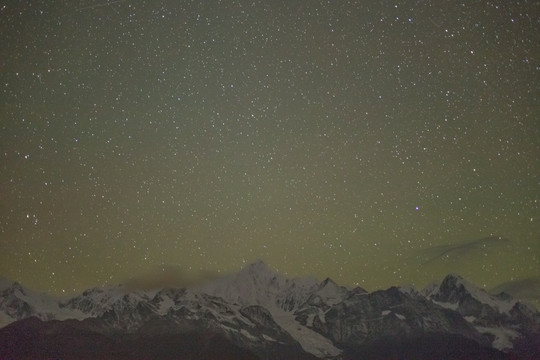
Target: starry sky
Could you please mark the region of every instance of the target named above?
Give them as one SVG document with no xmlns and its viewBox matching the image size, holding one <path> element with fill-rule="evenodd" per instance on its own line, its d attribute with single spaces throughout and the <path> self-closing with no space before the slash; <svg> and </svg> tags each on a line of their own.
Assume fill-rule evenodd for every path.
<svg viewBox="0 0 540 360">
<path fill-rule="evenodd" d="M 0 274 L 33 288 L 57 294 L 77 292 L 93 286 L 162 276 L 191 281 L 234 271 L 259 259 L 288 276 L 330 277 L 340 284 L 373 290 L 406 283 L 421 287 L 453 271 L 486 288 L 540 284 L 540 3 L 536 1 L 189 1 L 97 0 L 61 1 L 0 1 Z"/>
</svg>

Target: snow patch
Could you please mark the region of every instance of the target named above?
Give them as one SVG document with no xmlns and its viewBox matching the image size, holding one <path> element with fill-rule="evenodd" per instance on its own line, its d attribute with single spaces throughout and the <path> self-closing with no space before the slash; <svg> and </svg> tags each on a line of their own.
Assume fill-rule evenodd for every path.
<svg viewBox="0 0 540 360">
<path fill-rule="evenodd" d="M 241 329 L 240 332 L 243 336 L 253 341 L 255 341 L 260 340 L 254 336 L 246 330 L 245 329 Z"/>
<path fill-rule="evenodd" d="M 314 321 L 315 314 L 312 314 L 308 315 L 308 316 L 306 320 L 306 325 L 309 327 L 313 327 L 313 319 Z"/>
<path fill-rule="evenodd" d="M 274 308 L 272 312 L 272 315 L 275 321 L 296 340 L 297 340 L 305 351 L 310 353 L 317 357 L 321 358 L 338 356 L 341 352 L 341 350 L 335 347 L 331 341 L 320 334 L 296 322 L 292 313 L 287 312 Z"/>
<path fill-rule="evenodd" d="M 275 342 L 276 342 L 276 339 L 273 338 L 265 334 L 262 334 L 263 338 L 268 341 Z"/>
<path fill-rule="evenodd" d="M 475 327 L 479 332 L 485 334 L 490 334 L 496 337 L 492 344 L 493 348 L 500 350 L 513 349 L 513 340 L 519 337 L 521 335 L 516 331 L 508 328 L 498 327 L 494 328 L 480 327 Z"/>
<path fill-rule="evenodd" d="M 440 302 L 432 300 L 433 302 L 434 303 L 444 308 L 449 309 L 457 312 L 459 305 L 458 303 L 452 303 Z"/>
<path fill-rule="evenodd" d="M 157 312 L 161 315 L 166 315 L 169 310 L 169 309 L 173 308 L 175 304 L 173 300 L 169 297 L 165 297 L 161 303 L 159 305 L 159 309 L 158 307 Z"/>
</svg>

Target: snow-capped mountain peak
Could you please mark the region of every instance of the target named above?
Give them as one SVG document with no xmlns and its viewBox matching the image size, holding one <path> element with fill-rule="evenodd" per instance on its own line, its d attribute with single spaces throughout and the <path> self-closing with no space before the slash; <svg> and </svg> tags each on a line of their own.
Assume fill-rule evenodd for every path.
<svg viewBox="0 0 540 360">
<path fill-rule="evenodd" d="M 349 290 L 345 287 L 339 285 L 329 278 L 327 278 L 319 284 L 317 288 L 313 292 L 310 296 L 307 302 L 314 305 L 317 304 L 324 304 L 328 306 L 331 306 L 341 301 L 349 294 Z"/>
<path fill-rule="evenodd" d="M 321 282 L 311 278 L 288 278 L 268 266 L 261 260 L 235 273 L 194 288 L 133 291 L 120 285 L 89 289 L 78 296 L 62 301 L 54 297 L 32 291 L 13 281 L 0 278 L 0 327 L 30 317 L 36 317 L 46 322 L 50 320 L 78 319 L 82 322 L 65 322 L 69 333 L 72 325 L 109 334 L 127 334 L 131 337 L 155 336 L 155 340 L 191 331 L 219 334 L 241 348 L 268 357 L 268 351 L 281 351 L 282 356 L 275 352 L 270 358 L 292 358 L 290 354 L 305 353 L 305 359 L 319 358 L 332 359 L 349 356 L 346 349 L 361 349 L 365 346 L 375 346 L 380 339 L 413 339 L 417 336 L 437 337 L 458 336 L 453 341 L 477 344 L 479 348 L 490 347 L 507 351 L 523 336 L 535 336 L 540 329 L 540 316 L 536 310 L 528 308 L 506 295 L 491 296 L 460 276 L 453 274 L 447 276 L 443 281 L 418 292 L 412 287 L 391 288 L 370 293 L 361 288 L 347 289 L 328 278 Z M 62 328 L 63 321 L 49 325 Z M 33 326 L 44 326 L 37 319 Z M 2 348 L 2 334 L 0 330 L 0 351 Z M 6 328 L 5 335 L 11 331 Z"/>
<path fill-rule="evenodd" d="M 530 312 L 516 300 L 507 295 L 501 294 L 493 296 L 458 275 L 450 274 L 439 284 L 429 286 L 424 289 L 424 295 L 438 305 L 457 312 L 481 333 L 493 338 L 492 347 L 502 350 L 512 348 L 513 342 L 520 335 L 516 330 L 516 326 L 525 326 L 522 330 L 527 331 L 538 326 L 534 320 L 523 322 L 519 320 L 524 318 L 533 319 L 538 316 Z"/>
<path fill-rule="evenodd" d="M 60 299 L 47 294 L 31 290 L 14 281 L 4 278 L 0 280 L 0 327 L 4 326 L 12 322 L 32 316 L 36 317 L 43 320 L 58 319 L 67 319 L 69 318 L 78 319 L 85 317 L 81 312 L 62 309 L 59 305 Z"/>
<path fill-rule="evenodd" d="M 443 306 L 454 310 L 464 306 L 466 302 L 471 302 L 473 299 L 477 302 L 488 306 L 500 313 L 509 313 L 517 301 L 509 297 L 499 297 L 488 294 L 485 290 L 481 289 L 457 274 L 448 274 L 440 284 L 426 288 L 424 293 L 427 297 Z"/>
<path fill-rule="evenodd" d="M 279 308 L 290 311 L 307 299 L 308 295 L 317 287 L 317 281 L 313 278 L 309 278 L 289 279 L 269 267 L 263 261 L 258 261 L 244 268 L 237 273 L 218 279 L 199 288 L 193 290 L 216 296 L 221 297 L 229 301 L 243 306 L 254 305 L 259 305 L 267 307 L 268 309 Z"/>
<path fill-rule="evenodd" d="M 82 312 L 88 316 L 95 317 L 101 316 L 108 311 L 115 310 L 131 309 L 136 307 L 138 303 L 148 301 L 154 296 L 154 292 L 129 292 L 126 288 L 121 285 L 112 286 L 98 287 L 84 291 L 81 295 L 60 304 L 62 308 L 77 310 Z"/>
<path fill-rule="evenodd" d="M 218 280 L 196 290 L 203 293 L 222 298 L 239 307 L 244 307 L 256 305 L 262 306 L 268 310 L 278 325 L 294 337 L 305 351 L 320 357 L 337 356 L 342 352 L 320 334 L 310 328 L 298 323 L 295 319 L 294 311 L 304 304 L 313 293 L 318 290 L 324 290 L 316 279 L 310 277 L 290 279 L 273 270 L 261 261 L 249 265 L 237 273 Z M 330 289 L 334 286 L 328 281 L 325 285 Z"/>
</svg>

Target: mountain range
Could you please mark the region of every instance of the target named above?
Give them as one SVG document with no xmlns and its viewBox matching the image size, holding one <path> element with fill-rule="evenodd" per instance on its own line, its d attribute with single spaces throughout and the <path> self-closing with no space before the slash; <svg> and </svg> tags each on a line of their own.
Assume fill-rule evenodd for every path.
<svg viewBox="0 0 540 360">
<path fill-rule="evenodd" d="M 540 314 L 536 308 L 522 303 L 506 294 L 491 295 L 458 275 L 450 274 L 440 282 L 419 290 L 409 287 L 395 287 L 370 293 L 359 287 L 350 289 L 339 285 L 329 279 L 320 282 L 313 278 L 287 278 L 260 261 L 247 266 L 237 273 L 222 277 L 201 285 L 183 289 L 169 288 L 136 291 L 121 285 L 90 289 L 70 299 L 62 299 L 29 290 L 20 284 L 6 279 L 0 279 L 0 360 L 46 359 L 109 359 L 113 360 L 136 359 L 313 359 L 426 359 L 540 359 Z"/>
</svg>

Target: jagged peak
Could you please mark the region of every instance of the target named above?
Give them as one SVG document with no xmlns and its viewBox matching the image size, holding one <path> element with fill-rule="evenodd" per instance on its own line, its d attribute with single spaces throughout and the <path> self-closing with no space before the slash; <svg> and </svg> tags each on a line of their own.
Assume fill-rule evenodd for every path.
<svg viewBox="0 0 540 360">
<path fill-rule="evenodd" d="M 468 290 L 471 289 L 476 289 L 477 287 L 462 276 L 456 273 L 450 273 L 444 277 L 441 281 L 435 281 L 427 285 L 421 292 L 423 295 L 428 296 L 435 294 L 440 291 L 441 287 L 455 287 L 461 285 Z"/>
<path fill-rule="evenodd" d="M 450 273 L 444 277 L 443 280 L 438 283 L 438 286 L 458 286 L 462 285 L 466 288 L 476 288 L 476 285 L 475 285 L 469 281 L 464 277 L 463 276 L 456 273 Z"/>
<path fill-rule="evenodd" d="M 338 284 L 330 278 L 327 278 L 321 282 L 318 286 L 317 294 L 323 292 L 327 293 L 333 293 L 337 294 L 341 293 L 348 292 L 347 288 Z"/>
<path fill-rule="evenodd" d="M 332 285 L 338 286 L 338 284 L 330 278 L 328 276 L 326 279 L 321 282 L 321 287 L 323 287 L 329 285 L 329 284 Z"/>
<path fill-rule="evenodd" d="M 447 274 L 443 280 L 443 282 L 447 281 L 460 282 L 468 282 L 464 277 L 459 274 L 455 273 L 449 273 L 448 276 Z"/>
<path fill-rule="evenodd" d="M 247 267 L 258 268 L 269 269 L 269 266 L 261 259 L 257 259 L 257 260 L 247 265 Z"/>
<path fill-rule="evenodd" d="M 492 296 L 498 299 L 506 301 L 508 300 L 512 300 L 513 298 L 514 297 L 510 294 L 504 291 L 502 291 L 496 294 L 492 294 Z"/>
<path fill-rule="evenodd" d="M 259 259 L 258 260 L 250 264 L 249 264 L 240 271 L 246 273 L 268 274 L 274 275 L 278 273 L 277 272 L 266 264 L 265 262 Z"/>
<path fill-rule="evenodd" d="M 452 273 L 448 275 L 437 285 L 425 289 L 424 294 L 430 299 L 444 303 L 450 304 L 454 307 L 458 306 L 463 296 L 469 296 L 475 299 L 479 302 L 485 304 L 498 311 L 508 313 L 517 301 L 510 296 L 497 296 L 488 294 L 485 290 L 473 284 L 460 275 Z"/>
<path fill-rule="evenodd" d="M 267 265 L 262 260 L 258 260 L 246 266 L 238 272 L 215 280 L 197 288 L 192 289 L 193 291 L 220 297 L 232 303 L 239 304 L 243 306 L 252 305 L 261 305 L 266 306 L 271 309 L 275 307 L 290 310 L 297 304 L 304 302 L 311 292 L 317 289 L 319 282 L 313 278 L 289 278 L 281 274 Z"/>
<path fill-rule="evenodd" d="M 433 281 L 425 286 L 421 291 L 422 294 L 426 296 L 428 296 L 434 292 L 439 288 L 440 284 L 440 282 L 438 281 Z"/>
<path fill-rule="evenodd" d="M 12 293 L 18 292 L 19 294 L 24 296 L 28 293 L 32 293 L 34 292 L 28 289 L 18 282 L 16 281 L 10 280 L 6 278 L 2 278 L 4 279 L 0 279 L 0 291 L 8 291 Z"/>
<path fill-rule="evenodd" d="M 0 276 L 0 291 L 4 290 L 10 287 L 15 283 L 14 281 L 3 276 Z"/>
<path fill-rule="evenodd" d="M 399 291 L 406 294 L 415 296 L 420 295 L 420 292 L 412 285 L 403 285 L 398 287 Z"/>
<path fill-rule="evenodd" d="M 453 287 L 462 287 L 468 292 L 472 295 L 476 294 L 481 293 L 488 295 L 486 291 L 466 279 L 462 276 L 457 274 L 451 273 L 444 278 L 439 287 L 439 289 L 442 287 L 452 288 Z"/>
<path fill-rule="evenodd" d="M 369 294 L 369 292 L 363 288 L 359 286 L 355 286 L 351 291 L 351 294 L 354 295 L 362 295 Z"/>
<path fill-rule="evenodd" d="M 2 276 L 1 278 L 0 276 L 0 291 L 2 291 L 15 287 L 22 289 L 22 286 L 17 282 Z"/>
</svg>

